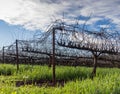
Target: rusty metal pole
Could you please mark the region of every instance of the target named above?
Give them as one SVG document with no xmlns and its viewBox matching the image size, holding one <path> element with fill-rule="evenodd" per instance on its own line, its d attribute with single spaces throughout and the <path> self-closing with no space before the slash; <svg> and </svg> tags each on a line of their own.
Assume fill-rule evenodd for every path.
<svg viewBox="0 0 120 94">
<path fill-rule="evenodd" d="M 18 72 L 19 68 L 19 60 L 18 53 L 19 55 L 18 50 L 18 40 L 16 40 L 16 59 L 17 69 Z"/>
<path fill-rule="evenodd" d="M 5 47 L 3 45 L 3 50 L 2 57 L 3 55 L 2 60 L 3 58 L 3 63 L 5 63 L 5 59 L 4 56 L 5 56 L 4 51 Z"/>
<path fill-rule="evenodd" d="M 53 79 L 52 77 L 53 85 L 57 84 L 56 83 L 56 79 L 55 72 L 55 28 L 53 28 L 52 37 L 52 55 L 53 55 L 52 59 L 53 71 Z"/>
</svg>

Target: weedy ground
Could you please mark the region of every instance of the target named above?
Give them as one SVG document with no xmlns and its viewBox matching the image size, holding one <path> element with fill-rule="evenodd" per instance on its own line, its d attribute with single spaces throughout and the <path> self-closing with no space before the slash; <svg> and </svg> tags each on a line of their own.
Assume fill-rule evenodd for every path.
<svg viewBox="0 0 120 94">
<path fill-rule="evenodd" d="M 47 83 L 40 85 L 36 82 L 43 81 L 45 82 L 53 80 L 52 79 L 52 68 L 51 68 L 46 65 L 42 66 L 38 65 L 31 66 L 33 65 L 20 65 L 20 68 L 18 72 L 16 70 L 16 65 L 6 64 L 0 64 L 0 94 L 120 94 L 120 69 L 114 68 L 98 68 L 97 71 L 96 77 L 92 80 L 91 81 L 90 76 L 92 69 L 93 68 L 81 67 L 63 66 L 56 66 L 56 77 L 57 81 L 64 81 L 64 86 L 60 85 L 59 84 L 54 87 L 50 86 L 47 86 Z M 16 85 L 16 82 L 24 82 L 24 84 Z M 26 84 L 27 82 L 32 82 L 27 84 Z"/>
</svg>

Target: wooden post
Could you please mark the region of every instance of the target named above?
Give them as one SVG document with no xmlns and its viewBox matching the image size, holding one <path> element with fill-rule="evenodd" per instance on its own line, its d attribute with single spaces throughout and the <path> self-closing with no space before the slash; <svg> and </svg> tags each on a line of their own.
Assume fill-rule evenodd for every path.
<svg viewBox="0 0 120 94">
<path fill-rule="evenodd" d="M 53 71 L 53 78 L 52 76 L 53 85 L 57 84 L 56 83 L 56 79 L 55 70 L 55 28 L 53 28 L 52 37 L 52 59 Z"/>
<path fill-rule="evenodd" d="M 3 51 L 2 56 L 3 54 L 2 59 L 3 59 L 3 63 L 5 63 L 5 59 L 4 56 L 5 56 L 4 51 L 5 47 L 3 45 Z"/>
<path fill-rule="evenodd" d="M 18 54 L 19 56 L 18 49 L 18 40 L 16 40 L 16 59 L 17 69 L 18 72 L 19 68 L 19 59 Z"/>
<path fill-rule="evenodd" d="M 51 67 L 51 63 L 52 57 L 53 56 L 49 55 L 49 60 L 48 64 L 49 62 L 48 67 Z"/>
</svg>

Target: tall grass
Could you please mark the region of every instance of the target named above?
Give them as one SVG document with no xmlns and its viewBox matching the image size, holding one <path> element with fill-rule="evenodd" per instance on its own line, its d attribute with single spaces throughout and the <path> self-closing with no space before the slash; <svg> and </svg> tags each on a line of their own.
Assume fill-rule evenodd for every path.
<svg viewBox="0 0 120 94">
<path fill-rule="evenodd" d="M 90 74 L 92 70 L 92 68 L 80 67 L 75 67 L 61 66 L 57 66 L 56 69 L 56 79 L 59 80 L 68 80 L 67 84 L 66 82 L 63 88 L 62 86 L 56 87 L 46 87 L 44 86 L 40 87 L 32 85 L 28 85 L 24 86 L 16 87 L 14 82 L 9 82 L 12 80 L 43 80 L 41 79 L 47 80 L 51 80 L 52 78 L 52 68 L 50 68 L 46 66 L 36 66 L 20 65 L 20 69 L 18 73 L 16 73 L 16 66 L 13 65 L 0 65 L 0 70 L 4 71 L 4 70 L 5 69 L 11 71 L 11 75 L 7 76 L 5 76 L 1 73 L 2 74 L 0 77 L 0 94 L 119 94 L 120 92 L 120 70 L 116 68 L 99 68 L 98 67 L 96 76 L 93 81 L 90 78 Z M 3 70 L 3 66 L 5 67 Z M 6 70 L 6 72 L 5 75 L 7 72 Z"/>
<path fill-rule="evenodd" d="M 13 75 L 16 69 L 15 69 L 14 65 L 6 64 L 0 64 L 0 75 L 7 75 L 5 76 L 9 75 Z"/>
<path fill-rule="evenodd" d="M 86 68 L 82 67 L 75 67 L 61 66 L 57 66 L 56 69 L 56 80 L 62 80 L 69 81 L 77 79 L 85 79 L 89 77 L 91 72 L 91 68 L 89 68 L 85 70 L 84 69 Z M 30 70 L 25 70 L 17 74 L 20 79 L 23 79 L 21 78 L 28 80 L 52 80 L 52 68 L 50 68 L 47 66 L 34 66 L 32 71 Z"/>
</svg>

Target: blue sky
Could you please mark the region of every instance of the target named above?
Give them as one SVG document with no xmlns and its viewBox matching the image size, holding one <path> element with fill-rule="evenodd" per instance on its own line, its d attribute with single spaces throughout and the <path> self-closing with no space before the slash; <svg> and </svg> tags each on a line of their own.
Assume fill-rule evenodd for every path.
<svg viewBox="0 0 120 94">
<path fill-rule="evenodd" d="M 0 48 L 2 48 L 2 46 L 7 46 L 11 44 L 17 39 L 21 40 L 21 39 L 25 40 L 33 38 L 33 36 L 35 32 L 28 30 L 24 29 L 22 26 L 10 25 L 10 24 L 5 22 L 2 20 L 0 20 Z"/>
<path fill-rule="evenodd" d="M 65 22 L 69 24 L 75 24 L 75 20 L 79 20 L 79 24 L 81 25 L 90 17 L 86 24 L 89 27 L 85 28 L 87 29 L 98 31 L 97 30 L 99 31 L 100 28 L 109 28 L 110 31 L 115 30 L 119 31 L 120 29 L 120 0 L 0 0 L 0 48 L 4 45 L 8 45 L 15 41 L 15 39 L 27 39 L 32 38 L 32 37 L 36 31 L 45 31 L 48 25 L 52 22 L 57 19 L 62 19 L 63 17 L 63 12 L 64 14 Z"/>
</svg>

